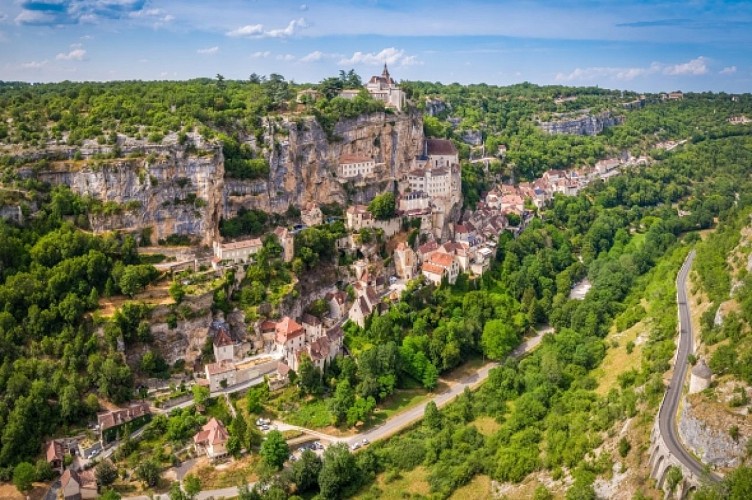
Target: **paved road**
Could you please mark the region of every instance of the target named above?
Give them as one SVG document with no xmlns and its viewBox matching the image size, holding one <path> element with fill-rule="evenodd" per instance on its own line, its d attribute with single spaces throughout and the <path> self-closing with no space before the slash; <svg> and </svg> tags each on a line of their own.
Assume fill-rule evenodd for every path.
<svg viewBox="0 0 752 500">
<path fill-rule="evenodd" d="M 350 445 L 365 439 L 371 442 L 389 437 L 419 420 L 423 417 L 428 401 L 396 415 L 384 423 L 372 429 L 347 437 L 330 436 L 324 433 L 292 425 L 279 421 L 273 422 L 279 430 L 295 429 L 302 431 L 331 442 L 344 442 Z M 488 378 L 489 371 L 500 364 L 496 362 L 490 362 L 479 368 L 476 372 L 450 384 L 449 389 L 434 396 L 431 400 L 439 407 L 446 405 L 464 392 L 465 388 L 474 388 Z M 553 332 L 553 328 L 547 327 L 537 331 L 536 335 L 524 341 L 511 353 L 511 357 L 520 357 L 534 349 L 539 344 L 546 333 Z"/>
<path fill-rule="evenodd" d="M 677 277 L 677 293 L 680 328 L 680 337 L 676 360 L 672 377 L 659 413 L 659 430 L 670 452 L 674 456 L 689 470 L 698 477 L 706 476 L 706 471 L 704 465 L 698 461 L 681 444 L 675 419 L 681 397 L 688 368 L 688 355 L 694 352 L 692 326 L 689 305 L 687 298 L 687 289 L 686 280 L 695 256 L 695 251 L 691 250 Z M 711 473 L 710 478 L 718 481 L 718 476 Z"/>
<path fill-rule="evenodd" d="M 367 439 L 371 442 L 389 437 L 422 418 L 427 402 L 397 415 L 381 425 L 368 431 L 347 437 L 338 437 L 281 422 L 273 422 L 279 430 L 297 429 L 330 442 L 344 442 L 350 444 Z M 487 379 L 491 369 L 500 364 L 496 362 L 489 362 L 472 374 L 467 376 L 452 384 L 448 390 L 435 396 L 432 400 L 440 407 L 444 406 L 463 393 L 465 388 L 474 388 Z M 536 335 L 524 341 L 511 353 L 511 357 L 520 357 L 528 353 L 540 344 L 544 335 L 554 331 L 548 327 L 537 331 Z M 198 500 L 206 500 L 211 497 L 218 498 L 224 497 L 228 498 L 238 496 L 237 486 L 214 490 L 207 490 L 200 492 L 196 498 Z M 150 500 L 149 496 L 124 497 L 124 500 Z M 168 500 L 169 494 L 153 495 L 153 500 Z M 249 488 L 253 487 L 254 483 L 249 483 Z"/>
</svg>

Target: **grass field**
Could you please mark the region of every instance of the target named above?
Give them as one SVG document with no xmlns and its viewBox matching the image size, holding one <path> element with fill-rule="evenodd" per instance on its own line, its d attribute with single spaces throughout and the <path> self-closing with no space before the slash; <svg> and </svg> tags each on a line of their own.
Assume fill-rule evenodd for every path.
<svg viewBox="0 0 752 500">
<path fill-rule="evenodd" d="M 421 466 L 410 471 L 397 474 L 386 472 L 378 475 L 374 484 L 366 490 L 360 492 L 353 498 L 364 500 L 369 499 L 400 500 L 413 497 L 418 498 L 427 497 L 430 493 L 430 487 L 427 481 L 427 470 Z"/>
</svg>

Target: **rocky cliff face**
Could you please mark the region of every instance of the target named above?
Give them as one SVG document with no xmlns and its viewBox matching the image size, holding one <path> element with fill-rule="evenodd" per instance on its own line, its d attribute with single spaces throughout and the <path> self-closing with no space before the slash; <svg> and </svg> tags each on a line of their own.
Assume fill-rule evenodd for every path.
<svg viewBox="0 0 752 500">
<path fill-rule="evenodd" d="M 746 443 L 749 438 L 750 424 L 744 416 L 732 413 L 723 408 L 719 408 L 719 404 L 705 400 L 698 394 L 687 398 L 681 412 L 678 427 L 681 438 L 684 443 L 703 463 L 722 468 L 738 467 L 745 456 L 746 450 Z M 735 426 L 738 430 L 739 437 L 735 441 L 730 434 L 730 429 Z"/>
<path fill-rule="evenodd" d="M 408 172 L 414 156 L 420 152 L 423 140 L 423 125 L 421 115 L 376 113 L 338 122 L 333 131 L 336 141 L 330 142 L 321 126 L 311 117 L 292 119 L 287 117 L 267 118 L 263 143 L 255 146 L 265 152 L 270 164 L 270 174 L 268 179 L 252 181 L 226 180 L 224 213 L 228 216 L 235 214 L 240 207 L 253 208 L 276 213 L 284 212 L 290 205 L 302 207 L 308 202 L 325 203 L 365 203 L 384 190 L 392 187 L 392 182 Z M 377 176 L 362 182 L 347 182 L 337 177 L 338 158 L 347 153 L 370 157 L 383 164 Z"/>
<path fill-rule="evenodd" d="M 595 135 L 599 134 L 605 128 L 617 125 L 623 122 L 624 118 L 621 116 L 613 116 L 608 112 L 604 112 L 597 115 L 586 115 L 581 117 L 538 123 L 541 130 L 550 134 Z"/>
<path fill-rule="evenodd" d="M 145 157 L 102 160 L 89 159 L 51 162 L 49 168 L 36 172 L 37 179 L 54 184 L 64 184 L 80 195 L 93 197 L 103 203 L 103 209 L 90 215 L 90 223 L 95 232 L 115 230 L 138 231 L 151 228 L 153 243 L 174 234 L 191 236 L 204 244 L 210 244 L 217 236 L 218 223 L 222 213 L 224 165 L 219 147 L 192 153 L 179 145 L 151 148 L 151 153 Z"/>
</svg>

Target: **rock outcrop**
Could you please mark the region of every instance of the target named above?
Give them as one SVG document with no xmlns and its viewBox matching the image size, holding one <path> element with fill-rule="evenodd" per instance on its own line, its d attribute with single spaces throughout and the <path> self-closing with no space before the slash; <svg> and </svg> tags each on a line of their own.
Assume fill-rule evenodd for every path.
<svg viewBox="0 0 752 500">
<path fill-rule="evenodd" d="M 587 114 L 583 116 L 568 119 L 564 118 L 554 121 L 540 122 L 539 126 L 545 133 L 554 134 L 589 135 L 591 136 L 599 134 L 606 128 L 617 125 L 623 122 L 624 117 L 620 116 L 614 116 L 607 112 L 603 112 L 596 115 Z"/>
<path fill-rule="evenodd" d="M 678 429 L 681 439 L 688 449 L 698 457 L 703 463 L 722 468 L 738 467 L 745 456 L 750 424 L 744 417 L 719 408 L 719 404 L 703 400 L 701 396 L 693 396 L 687 398 L 680 414 Z M 732 438 L 730 431 L 735 426 L 739 432 L 737 439 Z"/>
<path fill-rule="evenodd" d="M 224 211 L 226 216 L 233 216 L 240 207 L 254 208 L 268 212 L 283 213 L 290 205 L 300 208 L 309 202 L 349 204 L 354 203 L 366 203 L 377 194 L 393 187 L 393 183 L 409 171 L 413 158 L 420 152 L 424 138 L 422 118 L 420 114 L 397 114 L 376 113 L 352 119 L 338 121 L 330 137 L 313 117 L 300 118 L 280 117 L 267 119 L 263 144 L 251 144 L 265 153 L 270 165 L 269 179 L 249 181 L 230 179 L 226 182 Z M 355 182 L 337 178 L 339 156 L 343 154 L 355 154 L 373 158 L 380 167 L 378 175 Z"/>
<path fill-rule="evenodd" d="M 103 204 L 101 210 L 94 210 L 90 217 L 91 228 L 96 232 L 119 230 L 134 232 L 150 229 L 152 244 L 173 234 L 190 236 L 204 244 L 210 244 L 218 235 L 218 225 L 222 212 L 222 201 L 224 178 L 224 164 L 221 150 L 218 146 L 196 152 L 178 145 L 151 148 L 151 153 L 138 157 L 99 160 L 91 159 L 49 162 L 49 167 L 38 171 L 34 174 L 40 181 L 69 186 L 77 194 L 94 198 Z"/>
</svg>

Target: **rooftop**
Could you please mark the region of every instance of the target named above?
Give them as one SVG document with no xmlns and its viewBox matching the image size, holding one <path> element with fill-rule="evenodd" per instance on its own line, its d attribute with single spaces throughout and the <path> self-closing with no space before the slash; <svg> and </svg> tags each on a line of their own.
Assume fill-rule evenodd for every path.
<svg viewBox="0 0 752 500">
<path fill-rule="evenodd" d="M 428 155 L 457 155 L 458 153 L 456 148 L 451 140 L 445 139 L 426 139 L 426 150 Z"/>
</svg>

